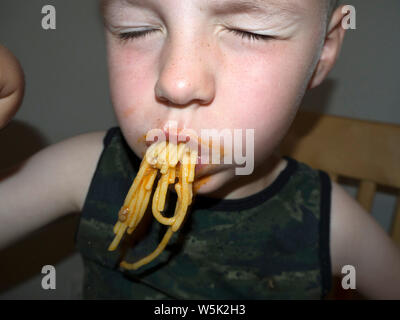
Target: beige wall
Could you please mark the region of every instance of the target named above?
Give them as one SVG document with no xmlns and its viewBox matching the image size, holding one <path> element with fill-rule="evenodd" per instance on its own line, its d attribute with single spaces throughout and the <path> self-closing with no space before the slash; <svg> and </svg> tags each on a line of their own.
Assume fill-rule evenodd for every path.
<svg viewBox="0 0 400 320">
<path fill-rule="evenodd" d="M 0 167 L 5 166 L 47 145 L 77 134 L 95 130 L 104 130 L 116 124 L 109 98 L 105 51 L 102 32 L 96 10 L 96 0 L 54 0 L 50 1 L 36 0 L 0 0 L 0 42 L 12 50 L 20 60 L 26 75 L 26 94 L 23 106 L 16 119 L 8 128 L 0 132 L 0 144 L 7 147 L 7 156 L 2 152 L 0 159 Z M 349 2 L 357 8 L 357 30 L 348 32 L 342 54 L 334 71 L 323 85 L 309 93 L 304 102 L 304 108 L 337 115 L 388 122 L 400 123 L 400 64 L 398 60 L 400 56 L 400 2 L 396 0 L 354 0 Z M 74 251 L 72 239 L 76 224 L 76 216 L 71 216 L 44 228 L 20 243 L 0 253 L 0 299 L 27 298 L 47 299 L 56 298 L 79 298 L 82 275 L 82 261 Z M 377 197 L 374 207 L 374 217 L 387 229 L 395 200 L 389 195 L 381 194 Z M 46 292 L 40 288 L 40 269 L 43 264 L 55 264 L 57 269 L 57 291 Z M 41 7 L 46 4 L 53 4 L 57 10 L 57 30 L 45 32 L 41 27 Z"/>
</svg>

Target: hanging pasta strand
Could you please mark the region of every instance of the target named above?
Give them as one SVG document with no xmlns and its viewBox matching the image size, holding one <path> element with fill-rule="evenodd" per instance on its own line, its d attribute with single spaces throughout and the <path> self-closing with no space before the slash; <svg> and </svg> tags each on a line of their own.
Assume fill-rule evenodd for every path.
<svg viewBox="0 0 400 320">
<path fill-rule="evenodd" d="M 193 195 L 192 184 L 194 180 L 195 168 L 197 157 L 197 150 L 191 150 L 183 143 L 177 145 L 163 141 L 158 143 L 152 144 L 148 149 L 137 174 L 121 208 L 118 214 L 118 220 L 113 229 L 115 236 L 108 249 L 110 252 L 117 248 L 125 233 L 131 234 L 139 224 L 143 217 L 149 203 L 154 183 L 159 171 L 161 176 L 158 180 L 152 201 L 152 212 L 155 219 L 161 224 L 169 226 L 162 240 L 155 250 L 147 256 L 134 263 L 129 263 L 123 260 L 120 265 L 122 268 L 135 270 L 152 261 L 164 250 L 174 232 L 178 231 L 184 221 L 188 207 L 191 204 Z M 178 198 L 173 217 L 169 218 L 163 216 L 168 188 L 170 184 L 175 184 L 175 188 Z M 175 182 L 177 176 L 179 181 Z"/>
<path fill-rule="evenodd" d="M 173 234 L 171 227 L 169 227 L 163 238 L 158 246 L 152 253 L 138 261 L 134 263 L 128 263 L 124 261 L 121 262 L 120 266 L 125 269 L 130 270 L 135 270 L 141 267 L 142 266 L 147 264 L 154 260 L 165 248 Z"/>
</svg>

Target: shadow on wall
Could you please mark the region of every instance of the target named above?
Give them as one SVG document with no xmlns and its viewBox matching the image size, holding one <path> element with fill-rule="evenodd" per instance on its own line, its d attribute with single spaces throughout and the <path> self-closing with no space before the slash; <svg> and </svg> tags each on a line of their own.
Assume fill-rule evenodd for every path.
<svg viewBox="0 0 400 320">
<path fill-rule="evenodd" d="M 5 128 L 0 131 L 0 144 L 2 151 L 3 149 L 0 159 L 0 171 L 8 168 L 26 159 L 30 156 L 47 146 L 48 142 L 39 131 L 30 125 L 24 122 L 16 120 L 12 120 Z"/>
<path fill-rule="evenodd" d="M 74 253 L 74 236 L 78 220 L 78 215 L 69 215 L 50 224 L 36 231 L 25 238 L 0 252 L 0 294 L 38 274 L 44 265 L 54 265 Z M 2 153 L 0 160 L 0 171 L 19 163 L 48 145 L 46 140 L 37 129 L 21 121 L 12 121 L 9 125 L 0 132 L 0 143 L 2 150 L 8 150 Z"/>
<path fill-rule="evenodd" d="M 41 273 L 42 267 L 46 265 L 55 265 L 76 252 L 74 245 L 74 237 L 78 221 L 78 215 L 70 215 L 48 225 L 28 236 L 19 242 L 4 250 L 0 251 L 0 272 L 1 276 L 0 281 L 0 294 L 20 284 Z"/>
</svg>

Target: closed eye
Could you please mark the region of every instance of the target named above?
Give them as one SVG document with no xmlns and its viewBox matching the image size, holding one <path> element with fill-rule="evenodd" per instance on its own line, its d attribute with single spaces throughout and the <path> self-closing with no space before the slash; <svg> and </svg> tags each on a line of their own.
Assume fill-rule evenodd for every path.
<svg viewBox="0 0 400 320">
<path fill-rule="evenodd" d="M 228 31 L 237 35 L 244 39 L 252 40 L 253 41 L 260 40 L 264 40 L 264 41 L 273 39 L 275 38 L 269 35 L 263 35 L 237 29 L 228 29 Z M 136 39 L 143 38 L 155 32 L 160 31 L 157 29 L 147 29 L 149 30 L 132 31 L 120 33 L 118 36 L 121 40 L 126 41 L 132 39 Z"/>
<path fill-rule="evenodd" d="M 132 39 L 144 38 L 145 37 L 155 32 L 160 31 L 157 29 L 147 29 L 149 30 L 132 31 L 120 33 L 118 36 L 121 40 L 126 41 Z"/>
<path fill-rule="evenodd" d="M 242 30 L 236 29 L 228 29 L 228 31 L 237 35 L 244 39 L 253 40 L 265 40 L 263 41 L 274 39 L 274 37 L 269 35 L 263 35 L 250 32 Z"/>
</svg>

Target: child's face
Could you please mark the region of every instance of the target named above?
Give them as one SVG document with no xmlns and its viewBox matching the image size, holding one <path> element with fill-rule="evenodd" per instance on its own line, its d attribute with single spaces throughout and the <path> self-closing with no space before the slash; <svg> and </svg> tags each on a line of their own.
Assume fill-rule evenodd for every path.
<svg viewBox="0 0 400 320">
<path fill-rule="evenodd" d="M 164 127 L 168 121 L 176 121 L 180 129 L 191 128 L 200 134 L 200 129 L 255 129 L 255 167 L 266 162 L 283 138 L 295 115 L 317 60 L 324 30 L 322 0 L 265 0 L 261 1 L 215 0 L 107 0 L 104 9 L 112 102 L 121 128 L 131 148 L 140 156 L 145 152 L 144 135 L 151 129 Z M 205 185 L 201 191 L 210 192 L 232 179 L 234 174 L 233 166 L 222 166 L 214 173 L 212 182 Z"/>
</svg>

